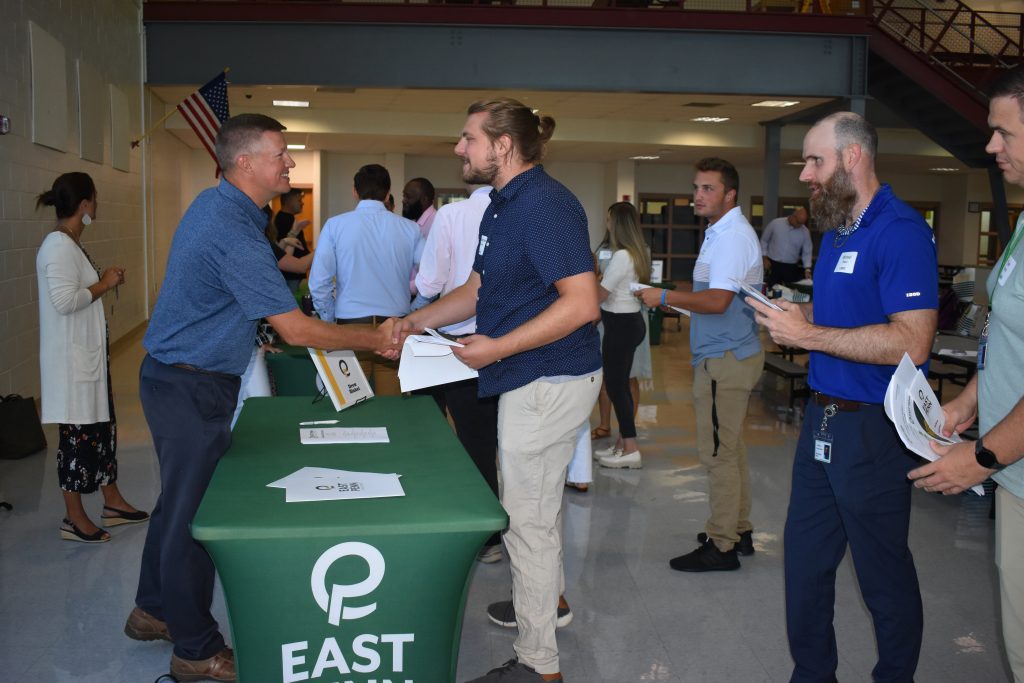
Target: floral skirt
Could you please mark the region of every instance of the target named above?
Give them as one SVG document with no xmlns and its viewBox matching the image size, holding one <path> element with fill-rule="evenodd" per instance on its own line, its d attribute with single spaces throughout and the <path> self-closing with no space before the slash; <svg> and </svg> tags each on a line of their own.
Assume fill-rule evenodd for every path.
<svg viewBox="0 0 1024 683">
<path fill-rule="evenodd" d="M 59 486 L 63 491 L 87 494 L 96 491 L 99 486 L 113 484 L 117 478 L 116 452 L 117 448 L 117 431 L 109 369 L 109 354 L 108 350 L 108 389 L 109 421 L 87 424 L 58 424 L 59 436 L 57 455 L 57 465 Z"/>
</svg>

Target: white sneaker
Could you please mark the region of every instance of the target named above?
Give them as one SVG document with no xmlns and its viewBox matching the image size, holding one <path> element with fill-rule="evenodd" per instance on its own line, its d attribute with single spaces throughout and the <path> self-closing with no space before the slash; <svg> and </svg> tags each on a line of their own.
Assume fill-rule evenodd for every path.
<svg viewBox="0 0 1024 683">
<path fill-rule="evenodd" d="M 606 448 L 594 450 L 593 455 L 594 460 L 600 460 L 601 458 L 621 455 L 623 451 L 621 447 L 617 447 L 614 443 Z"/>
<path fill-rule="evenodd" d="M 479 553 L 477 557 L 477 561 L 487 564 L 491 564 L 501 561 L 503 558 L 503 546 L 499 543 L 494 545 L 484 547 Z"/>
<path fill-rule="evenodd" d="M 620 469 L 624 468 L 633 469 L 638 469 L 642 468 L 641 453 L 637 450 L 625 454 L 620 451 L 612 455 L 599 458 L 598 462 L 601 467 Z"/>
</svg>

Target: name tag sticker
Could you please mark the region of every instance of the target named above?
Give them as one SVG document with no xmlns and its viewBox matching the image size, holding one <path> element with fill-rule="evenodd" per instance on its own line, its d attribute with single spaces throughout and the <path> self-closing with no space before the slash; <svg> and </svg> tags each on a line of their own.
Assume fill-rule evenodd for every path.
<svg viewBox="0 0 1024 683">
<path fill-rule="evenodd" d="M 480 238 L 478 248 L 478 255 L 482 256 L 488 244 L 488 237 L 485 235 L 481 235 Z"/>
<path fill-rule="evenodd" d="M 600 250 L 598 253 L 598 260 L 609 260 L 612 256 L 612 250 Z"/>
<path fill-rule="evenodd" d="M 1006 261 L 998 280 L 999 286 L 1003 286 L 1015 268 L 1016 262 L 1013 256 L 1009 256 Z"/>
<path fill-rule="evenodd" d="M 837 273 L 853 274 L 858 253 L 859 252 L 845 252 L 842 253 L 834 270 Z"/>
</svg>

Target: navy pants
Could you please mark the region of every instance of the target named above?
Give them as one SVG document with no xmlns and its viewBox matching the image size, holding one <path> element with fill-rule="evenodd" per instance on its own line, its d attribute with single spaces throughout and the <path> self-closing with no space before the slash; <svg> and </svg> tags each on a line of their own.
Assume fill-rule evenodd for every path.
<svg viewBox="0 0 1024 683">
<path fill-rule="evenodd" d="M 141 609 L 166 622 L 174 642 L 174 651 L 181 659 L 196 660 L 211 657 L 226 646 L 211 612 L 215 573 L 213 562 L 203 547 L 191 537 L 190 526 L 218 461 L 231 443 L 230 424 L 239 389 L 239 378 L 226 375 L 205 374 L 163 364 L 146 355 L 140 370 L 140 399 L 153 439 L 160 467 L 161 492 L 152 512 L 143 552 L 136 603 Z"/>
<path fill-rule="evenodd" d="M 833 435 L 830 464 L 815 461 L 815 433 L 820 427 L 825 408 L 809 402 L 794 460 L 791 497 L 785 529 L 784 548 L 787 626 L 790 650 L 796 666 L 790 681 L 804 683 L 833 683 L 838 661 L 833 621 L 836 571 L 849 544 L 861 593 L 873 619 L 879 657 L 871 678 L 878 682 L 912 682 L 920 651 L 923 622 L 921 597 L 915 568 L 908 543 L 911 486 L 905 474 L 917 464 L 904 448 L 881 406 L 862 405 L 860 411 L 841 411 L 828 420 L 828 429 Z"/>
</svg>

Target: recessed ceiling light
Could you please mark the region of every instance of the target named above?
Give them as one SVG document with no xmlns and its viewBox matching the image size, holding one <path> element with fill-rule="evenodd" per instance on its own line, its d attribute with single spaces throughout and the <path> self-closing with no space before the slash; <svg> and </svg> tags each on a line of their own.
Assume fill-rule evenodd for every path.
<svg viewBox="0 0 1024 683">
<path fill-rule="evenodd" d="M 273 105 L 280 107 L 300 107 L 307 108 L 311 105 L 308 101 L 288 100 L 273 100 Z"/>
<path fill-rule="evenodd" d="M 630 157 L 631 160 L 655 160 L 661 158 L 656 155 L 639 155 Z"/>
<path fill-rule="evenodd" d="M 791 166 L 804 166 L 806 162 L 802 161 L 791 161 L 793 162 L 788 162 L 784 165 Z"/>
<path fill-rule="evenodd" d="M 304 150 L 306 149 L 306 145 L 304 144 L 288 144 L 286 149 L 293 150 Z"/>
<path fill-rule="evenodd" d="M 756 107 L 763 107 L 782 108 L 794 106 L 800 103 L 799 101 L 771 100 L 766 100 L 750 105 Z"/>
<path fill-rule="evenodd" d="M 731 119 L 728 117 L 722 117 L 705 116 L 701 117 L 698 117 L 690 119 L 695 122 L 722 123 Z"/>
<path fill-rule="evenodd" d="M 943 172 L 956 172 L 960 170 L 959 168 L 945 167 L 935 167 L 929 169 L 930 171 Z"/>
</svg>

